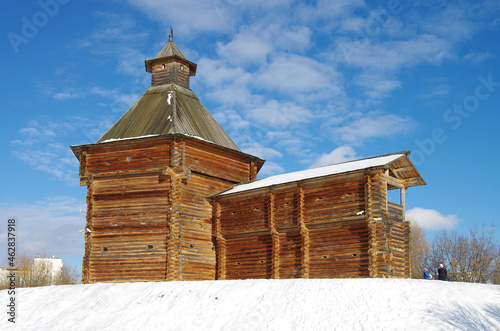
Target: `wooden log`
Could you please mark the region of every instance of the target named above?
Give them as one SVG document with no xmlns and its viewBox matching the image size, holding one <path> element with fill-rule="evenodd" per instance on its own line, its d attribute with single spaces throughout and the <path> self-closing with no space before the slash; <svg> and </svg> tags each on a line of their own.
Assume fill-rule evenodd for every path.
<svg viewBox="0 0 500 331">
<path fill-rule="evenodd" d="M 298 195 L 297 193 L 298 201 L 298 214 L 297 218 L 300 232 L 301 236 L 301 267 L 302 265 L 301 274 L 302 278 L 309 278 L 309 232 L 306 225 L 304 217 L 305 210 L 304 209 L 304 191 L 300 183 L 297 185 Z"/>
<path fill-rule="evenodd" d="M 272 240 L 272 279 L 280 279 L 280 238 L 279 233 L 276 228 L 275 219 L 275 210 L 274 195 L 271 189 L 268 195 L 268 218 L 269 230 L 271 234 Z"/>
</svg>

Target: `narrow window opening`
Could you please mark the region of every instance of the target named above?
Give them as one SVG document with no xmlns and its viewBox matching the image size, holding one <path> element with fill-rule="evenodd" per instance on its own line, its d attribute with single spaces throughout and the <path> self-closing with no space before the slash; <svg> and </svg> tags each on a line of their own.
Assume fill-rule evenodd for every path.
<svg viewBox="0 0 500 331">
<path fill-rule="evenodd" d="M 162 64 L 162 69 L 165 69 L 165 64 Z"/>
<path fill-rule="evenodd" d="M 148 245 L 148 249 L 153 249 L 153 245 Z"/>
<path fill-rule="evenodd" d="M 108 248 L 107 247 L 103 247 L 103 251 L 108 251 Z"/>
</svg>

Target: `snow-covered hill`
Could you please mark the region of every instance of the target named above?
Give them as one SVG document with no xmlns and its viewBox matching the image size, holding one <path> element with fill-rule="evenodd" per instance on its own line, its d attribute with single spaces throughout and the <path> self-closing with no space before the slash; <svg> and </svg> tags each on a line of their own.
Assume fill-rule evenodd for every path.
<svg viewBox="0 0 500 331">
<path fill-rule="evenodd" d="M 246 330 L 500 330 L 500 286 L 492 285 L 415 280 L 353 279 L 298 280 L 261 280 L 100 284 L 18 289 L 16 297 L 16 323 L 14 327 L 8 322 L 7 307 L 9 296 L 6 290 L 0 291 L 0 305 L 4 311 L 0 316 L 0 329 L 37 330 Z"/>
</svg>

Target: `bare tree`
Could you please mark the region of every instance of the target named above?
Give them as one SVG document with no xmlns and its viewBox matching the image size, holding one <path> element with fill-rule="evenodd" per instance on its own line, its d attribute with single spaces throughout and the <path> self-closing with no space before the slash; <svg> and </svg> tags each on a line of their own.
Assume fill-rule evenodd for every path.
<svg viewBox="0 0 500 331">
<path fill-rule="evenodd" d="M 461 282 L 466 282 L 485 283 L 493 279 L 496 263 L 500 257 L 500 245 L 494 239 L 494 229 L 490 228 L 483 228 L 480 232 L 476 226 L 471 229 L 467 235 L 461 235 L 454 231 L 450 233 L 443 231 L 434 239 L 429 258 L 429 262 L 436 267 L 442 262 L 448 270 L 448 276 L 450 280 Z"/>
<path fill-rule="evenodd" d="M 48 258 L 44 256 L 40 258 L 35 258 L 21 251 L 16 257 L 16 266 L 17 270 L 16 285 L 17 288 L 24 287 L 35 287 L 53 285 L 76 284 L 78 277 L 75 270 L 70 268 L 66 264 L 62 264 L 60 260 L 54 261 L 55 259 Z M 4 281 L 0 281 L 0 288 L 8 288 L 8 283 Z"/>
<path fill-rule="evenodd" d="M 53 285 L 55 280 L 55 277 L 59 277 L 60 270 L 55 270 L 53 265 L 45 256 L 41 258 L 36 258 L 31 261 L 31 267 L 29 277 L 29 287 L 35 287 Z"/>
<path fill-rule="evenodd" d="M 79 278 L 75 270 L 70 268 L 67 264 L 64 264 L 59 275 L 56 279 L 55 281 L 55 285 L 59 285 L 76 284 L 78 283 L 78 278 Z"/>
<path fill-rule="evenodd" d="M 427 266 L 427 260 L 429 252 L 429 243 L 426 237 L 425 233 L 419 225 L 415 221 L 411 221 L 410 251 L 411 265 L 411 278 L 422 279 L 424 270 Z"/>
<path fill-rule="evenodd" d="M 30 287 L 30 278 L 32 257 L 24 252 L 21 252 L 16 256 L 15 265 L 17 269 L 16 287 Z"/>
<path fill-rule="evenodd" d="M 499 284 L 500 286 L 500 258 L 499 258 L 495 261 L 495 265 L 492 280 L 493 284 Z"/>
</svg>

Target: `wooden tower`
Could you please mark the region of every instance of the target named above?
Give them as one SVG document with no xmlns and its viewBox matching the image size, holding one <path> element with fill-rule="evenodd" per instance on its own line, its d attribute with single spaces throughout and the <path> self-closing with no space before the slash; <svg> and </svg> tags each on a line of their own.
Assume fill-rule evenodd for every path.
<svg viewBox="0 0 500 331">
<path fill-rule="evenodd" d="M 192 280 L 211 280 L 216 278 L 216 263 L 215 248 L 212 233 L 212 207 L 206 198 L 231 187 L 235 184 L 254 180 L 265 160 L 243 153 L 216 122 L 189 87 L 189 79 L 196 74 L 196 64 L 187 60 L 174 43 L 171 30 L 168 42 L 155 58 L 145 61 L 146 70 L 152 74 L 152 84 L 141 97 L 96 143 L 71 147 L 80 162 L 79 174 L 81 186 L 87 186 L 87 209 L 85 233 L 85 252 L 82 271 L 82 282 Z"/>
</svg>

